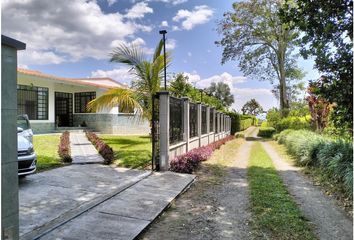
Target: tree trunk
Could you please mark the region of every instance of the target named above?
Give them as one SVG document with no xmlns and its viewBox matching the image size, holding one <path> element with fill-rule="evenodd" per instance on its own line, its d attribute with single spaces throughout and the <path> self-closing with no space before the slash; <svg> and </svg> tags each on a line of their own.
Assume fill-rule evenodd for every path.
<svg viewBox="0 0 354 240">
<path fill-rule="evenodd" d="M 285 60 L 286 48 L 280 42 L 279 47 L 278 61 L 279 65 L 279 75 L 280 77 L 279 82 L 280 108 L 282 116 L 285 117 L 288 115 L 289 111 L 289 104 L 288 97 L 286 91 L 286 79 Z"/>
</svg>

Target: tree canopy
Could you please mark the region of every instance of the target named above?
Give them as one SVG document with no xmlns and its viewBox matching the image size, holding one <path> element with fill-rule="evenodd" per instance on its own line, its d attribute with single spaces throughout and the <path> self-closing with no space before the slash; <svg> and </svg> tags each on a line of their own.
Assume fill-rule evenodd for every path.
<svg viewBox="0 0 354 240">
<path fill-rule="evenodd" d="M 333 118 L 336 126 L 341 127 L 346 126 L 351 129 L 353 124 L 353 31 L 353 0 L 332 0 L 334 1 L 321 0 L 314 1 L 304 0 L 288 1 L 282 8 L 281 15 L 283 22 L 289 25 L 291 29 L 299 30 L 303 31 L 299 38 L 302 48 L 300 52 L 304 58 L 313 56 L 315 60 L 315 67 L 323 74 L 319 79 L 311 81 L 312 93 L 327 100 L 336 105 L 333 110 Z"/>
<path fill-rule="evenodd" d="M 224 48 L 222 56 L 222 63 L 231 60 L 238 60 L 238 65 L 244 74 L 262 80 L 267 80 L 273 83 L 277 78 L 280 100 L 280 106 L 281 110 L 289 109 L 289 100 L 287 94 L 287 80 L 302 77 L 298 74 L 293 74 L 301 71 L 296 64 L 295 57 L 292 52 L 296 43 L 295 40 L 298 36 L 297 31 L 289 29 L 286 23 L 281 22 L 278 14 L 281 7 L 281 1 L 273 0 L 250 0 L 248 1 L 237 2 L 233 4 L 233 11 L 224 13 L 224 19 L 218 23 L 218 30 L 223 36 L 222 40 L 215 43 Z M 283 111 L 285 116 L 287 111 Z"/>
<path fill-rule="evenodd" d="M 234 97 L 231 93 L 231 92 L 230 88 L 228 84 L 221 82 L 217 82 L 219 83 L 212 82 L 210 86 L 206 89 L 207 93 L 208 93 L 213 96 L 220 100 L 225 107 L 230 107 L 234 102 Z"/>
<path fill-rule="evenodd" d="M 263 108 L 262 107 L 255 99 L 251 99 L 250 101 L 246 102 L 243 106 L 241 110 L 244 115 L 247 114 L 256 116 L 257 115 L 263 112 Z"/>
</svg>

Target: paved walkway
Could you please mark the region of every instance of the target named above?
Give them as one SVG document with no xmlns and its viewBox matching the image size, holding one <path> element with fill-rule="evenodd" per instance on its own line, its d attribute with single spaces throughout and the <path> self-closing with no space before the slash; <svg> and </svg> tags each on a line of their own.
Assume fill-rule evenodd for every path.
<svg viewBox="0 0 354 240">
<path fill-rule="evenodd" d="M 70 139 L 71 155 L 73 160 L 72 163 L 75 164 L 99 163 L 103 163 L 104 159 L 102 157 L 97 151 L 95 147 L 92 144 L 87 138 L 84 132 L 71 132 L 70 135 Z"/>
<path fill-rule="evenodd" d="M 132 185 L 149 175 L 151 172 L 145 171 L 131 170 L 123 168 L 114 168 L 99 164 L 91 164 L 87 165 L 72 165 L 28 176 L 20 180 L 19 185 L 19 197 L 20 239 L 32 239 L 80 213 L 86 210 Z"/>
<path fill-rule="evenodd" d="M 299 206 L 299 207 L 304 214 L 311 222 L 315 224 L 316 233 L 321 240 L 327 240 L 338 239 L 349 240 L 353 239 L 353 223 L 351 219 L 347 217 L 344 211 L 338 207 L 336 203 L 331 199 L 323 194 L 323 192 L 317 187 L 313 185 L 312 181 L 306 178 L 299 172 L 299 168 L 295 167 L 284 161 L 270 144 L 262 141 L 262 144 L 267 153 L 272 159 L 275 166 L 292 196 Z"/>
<path fill-rule="evenodd" d="M 45 235 L 40 238 L 50 240 L 54 239 L 58 240 L 62 239 L 81 240 L 94 240 L 98 239 L 102 240 L 111 239 L 120 240 L 118 239 L 126 240 L 133 239 L 139 235 L 177 196 L 191 184 L 194 179 L 194 175 L 171 173 L 173 172 L 165 172 L 163 173 L 155 173 L 137 183 L 79 216 L 66 223 Z"/>
</svg>

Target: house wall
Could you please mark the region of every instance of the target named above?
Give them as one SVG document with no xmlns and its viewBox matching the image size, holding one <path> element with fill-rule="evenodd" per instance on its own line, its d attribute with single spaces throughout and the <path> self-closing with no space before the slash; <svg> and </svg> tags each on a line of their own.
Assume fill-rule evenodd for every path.
<svg viewBox="0 0 354 240">
<path fill-rule="evenodd" d="M 109 108 L 100 110 L 98 114 L 86 113 L 75 113 L 75 98 L 73 95 L 73 126 L 78 127 L 84 120 L 88 126 L 99 132 L 114 134 L 147 134 L 150 132 L 149 123 L 146 121 L 137 121 L 135 116 L 119 113 L 118 107 Z M 96 92 L 97 97 L 101 96 L 107 89 L 99 88 L 92 86 L 85 86 L 76 84 L 66 83 L 47 78 L 28 75 L 22 73 L 18 73 L 18 84 L 25 85 L 31 85 L 39 87 L 44 87 L 48 88 L 48 120 L 29 120 L 34 133 L 46 133 L 55 131 L 56 128 L 55 123 L 55 92 L 64 92 L 73 94 L 79 92 Z"/>
</svg>

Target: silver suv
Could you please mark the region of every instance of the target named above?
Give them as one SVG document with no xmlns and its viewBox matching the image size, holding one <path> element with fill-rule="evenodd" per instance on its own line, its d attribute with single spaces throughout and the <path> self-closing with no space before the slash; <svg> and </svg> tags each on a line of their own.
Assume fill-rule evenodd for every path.
<svg viewBox="0 0 354 240">
<path fill-rule="evenodd" d="M 33 135 L 27 115 L 20 115 L 17 119 L 17 129 L 18 151 L 18 174 L 19 176 L 23 176 L 34 173 L 36 171 L 36 167 L 37 157 L 34 151 L 33 145 L 32 143 L 33 139 Z"/>
</svg>

